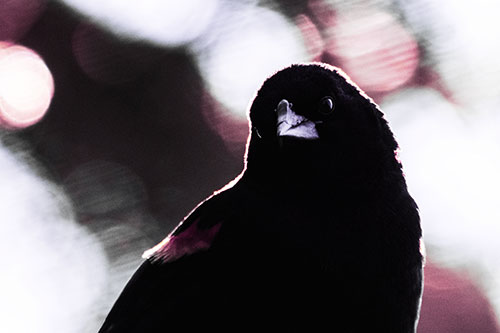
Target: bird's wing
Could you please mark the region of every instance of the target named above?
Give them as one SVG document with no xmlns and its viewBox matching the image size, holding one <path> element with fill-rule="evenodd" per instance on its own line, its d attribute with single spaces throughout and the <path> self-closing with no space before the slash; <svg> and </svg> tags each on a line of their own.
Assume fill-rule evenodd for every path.
<svg viewBox="0 0 500 333">
<path fill-rule="evenodd" d="M 203 214 L 203 211 L 208 210 L 204 205 L 208 205 L 206 200 L 203 204 L 196 209 L 161 242 L 157 245 L 144 253 L 144 257 L 154 262 L 159 261 L 165 263 L 172 262 L 184 256 L 193 254 L 197 252 L 209 249 L 223 222 L 223 217 L 218 214 Z"/>
<path fill-rule="evenodd" d="M 172 233 L 159 244 L 145 253 L 146 260 L 138 269 L 127 284 L 108 315 L 99 333 L 121 333 L 156 332 L 160 325 L 179 315 L 179 309 L 185 310 L 187 300 L 203 303 L 203 299 L 196 301 L 199 296 L 203 277 L 210 268 L 210 254 L 208 250 L 217 234 L 223 223 L 231 214 L 231 203 L 234 197 L 225 191 L 206 200 L 196 207 Z"/>
</svg>

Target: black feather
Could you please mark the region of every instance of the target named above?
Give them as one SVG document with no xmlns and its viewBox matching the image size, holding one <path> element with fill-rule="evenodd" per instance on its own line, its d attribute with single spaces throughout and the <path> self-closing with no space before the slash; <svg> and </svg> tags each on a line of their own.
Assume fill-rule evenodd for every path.
<svg viewBox="0 0 500 333">
<path fill-rule="evenodd" d="M 304 64 L 288 67 L 266 80 L 254 99 L 249 113 L 253 130 L 248 144 L 245 170 L 234 184 L 203 202 L 160 244 L 149 253 L 149 257 L 134 275 L 110 312 L 100 332 L 166 332 L 174 327 L 189 331 L 200 328 L 223 331 L 277 331 L 386 332 L 414 332 L 418 315 L 422 285 L 422 256 L 419 250 L 421 232 L 417 207 L 408 192 L 400 163 L 395 157 L 397 143 L 379 108 L 338 69 L 322 64 Z M 275 108 L 283 98 L 291 102 L 296 113 L 316 122 L 319 140 L 308 140 L 277 136 Z M 318 104 L 324 96 L 330 96 L 336 105 L 333 113 L 318 112 Z"/>
</svg>

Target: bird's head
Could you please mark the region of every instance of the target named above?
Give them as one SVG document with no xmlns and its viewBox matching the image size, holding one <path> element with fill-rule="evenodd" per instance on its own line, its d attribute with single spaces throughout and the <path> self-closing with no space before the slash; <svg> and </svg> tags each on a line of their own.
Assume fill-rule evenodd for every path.
<svg viewBox="0 0 500 333">
<path fill-rule="evenodd" d="M 247 150 L 247 171 L 270 177 L 306 177 L 352 181 L 366 181 L 366 177 L 379 176 L 378 171 L 385 168 L 389 172 L 401 173 L 401 166 L 396 160 L 394 154 L 397 148 L 397 144 L 381 111 L 339 68 L 319 63 L 293 65 L 277 72 L 266 80 L 258 91 L 250 108 L 251 133 Z"/>
</svg>

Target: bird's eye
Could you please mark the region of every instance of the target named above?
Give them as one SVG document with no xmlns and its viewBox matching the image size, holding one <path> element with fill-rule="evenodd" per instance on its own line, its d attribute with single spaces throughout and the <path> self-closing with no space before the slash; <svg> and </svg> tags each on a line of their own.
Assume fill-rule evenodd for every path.
<svg viewBox="0 0 500 333">
<path fill-rule="evenodd" d="M 335 108 L 335 104 L 333 98 L 329 96 L 325 96 L 320 100 L 318 108 L 318 112 L 323 115 L 329 115 L 333 112 Z"/>
</svg>

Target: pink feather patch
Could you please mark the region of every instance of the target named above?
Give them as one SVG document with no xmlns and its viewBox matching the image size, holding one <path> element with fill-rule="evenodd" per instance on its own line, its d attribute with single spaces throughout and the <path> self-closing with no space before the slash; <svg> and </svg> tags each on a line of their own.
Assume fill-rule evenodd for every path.
<svg viewBox="0 0 500 333">
<path fill-rule="evenodd" d="M 164 262 L 172 262 L 186 255 L 209 249 L 222 224 L 221 222 L 208 229 L 200 229 L 198 226 L 198 221 L 194 221 L 189 227 L 177 235 L 173 235 L 173 232 L 161 242 L 157 245 L 143 254 L 143 258 L 150 259 L 154 261 L 160 260 Z"/>
</svg>

